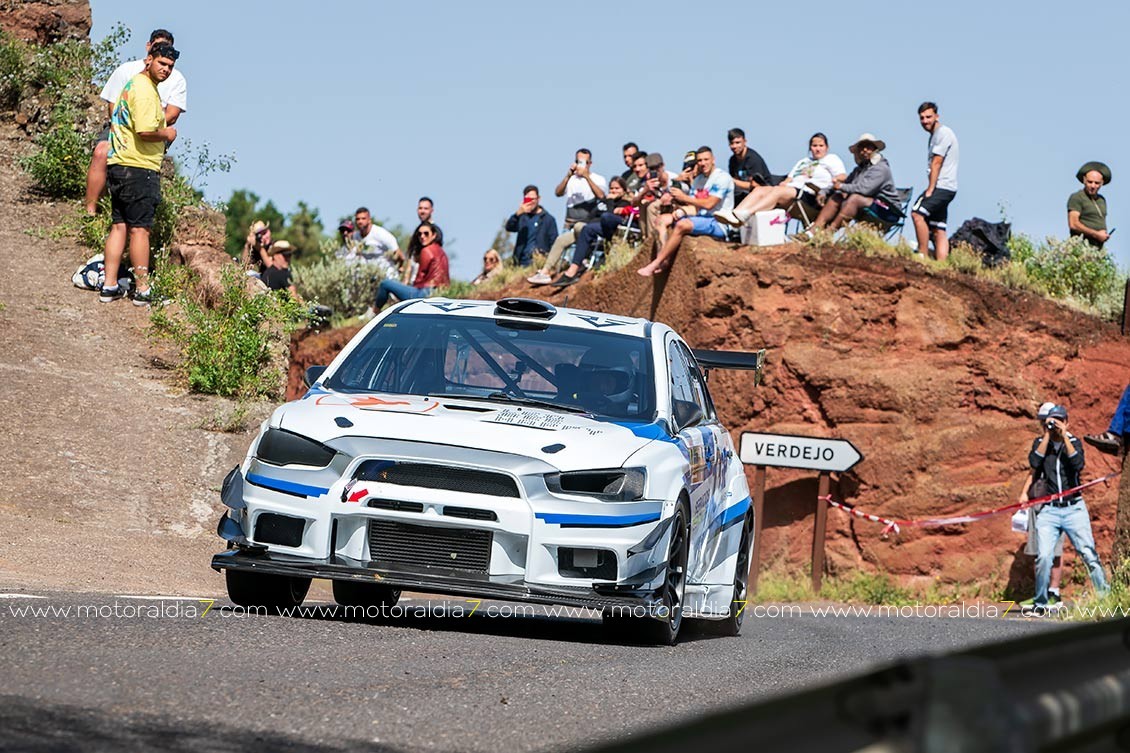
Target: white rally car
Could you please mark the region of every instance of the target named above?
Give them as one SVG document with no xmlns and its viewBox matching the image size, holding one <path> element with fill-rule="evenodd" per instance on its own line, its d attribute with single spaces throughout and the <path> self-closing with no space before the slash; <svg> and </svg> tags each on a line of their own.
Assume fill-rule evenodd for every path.
<svg viewBox="0 0 1130 753">
<path fill-rule="evenodd" d="M 229 597 L 239 605 L 275 608 L 300 605 L 313 578 L 331 578 L 335 600 L 349 606 L 393 605 L 402 590 L 536 603 L 582 606 L 602 610 L 607 622 L 636 631 L 645 641 L 675 643 L 685 617 L 701 619 L 718 632 L 735 635 L 740 628 L 752 545 L 753 511 L 743 469 L 711 400 L 703 368 L 751 368 L 759 377 L 765 354 L 694 351 L 668 326 L 644 320 L 561 308 L 534 300 L 470 301 L 428 299 L 402 302 L 367 324 L 328 366 L 308 369 L 306 395 L 277 409 L 262 427 L 243 464 L 226 477 L 221 496 L 228 509 L 217 530 L 229 548 L 212 559 L 212 567 L 225 572 Z"/>
</svg>

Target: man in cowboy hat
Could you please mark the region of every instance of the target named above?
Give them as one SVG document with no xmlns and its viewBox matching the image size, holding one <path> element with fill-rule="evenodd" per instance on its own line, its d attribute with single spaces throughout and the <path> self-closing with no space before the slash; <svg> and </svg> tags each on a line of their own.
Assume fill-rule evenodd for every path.
<svg viewBox="0 0 1130 753">
<path fill-rule="evenodd" d="M 1077 179 L 1083 184 L 1083 188 L 1070 196 L 1067 203 L 1070 236 L 1082 236 L 1096 248 L 1101 248 L 1110 236 L 1106 226 L 1107 206 L 1106 200 L 1099 192 L 1100 188 L 1110 182 L 1112 177 L 1110 168 L 1102 162 L 1092 161 L 1083 165 L 1077 173 Z"/>
<path fill-rule="evenodd" d="M 869 133 L 864 133 L 848 148 L 855 157 L 857 165 L 844 181 L 834 179 L 831 188 L 823 190 L 816 200 L 824 206 L 813 223 L 813 227 L 827 227 L 833 231 L 856 218 L 864 210 L 870 208 L 870 212 L 864 214 L 864 221 L 877 219 L 885 223 L 896 224 L 902 216 L 898 194 L 889 164 L 882 152 L 886 146 L 884 141 Z"/>
</svg>

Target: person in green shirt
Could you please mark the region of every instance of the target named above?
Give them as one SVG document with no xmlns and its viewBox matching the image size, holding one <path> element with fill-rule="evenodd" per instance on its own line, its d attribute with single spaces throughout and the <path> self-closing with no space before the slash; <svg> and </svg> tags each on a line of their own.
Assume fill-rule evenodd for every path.
<svg viewBox="0 0 1130 753">
<path fill-rule="evenodd" d="M 155 44 L 149 50 L 143 71 L 129 80 L 119 96 L 111 117 L 110 149 L 107 161 L 107 179 L 111 200 L 111 228 L 105 244 L 104 259 L 105 281 L 99 297 L 100 302 L 110 302 L 122 297 L 125 291 L 117 284 L 119 269 L 128 236 L 130 261 L 136 282 L 133 298 L 134 305 L 145 306 L 150 302 L 148 271 L 150 254 L 149 235 L 160 199 L 160 169 L 167 145 L 174 142 L 177 130 L 167 124 L 156 85 L 170 77 L 179 54 L 170 44 Z"/>
<path fill-rule="evenodd" d="M 1070 196 L 1067 205 L 1070 236 L 1082 236 L 1096 248 L 1101 248 L 1110 236 L 1106 226 L 1107 206 L 1106 199 L 1098 192 L 1102 187 L 1110 182 L 1112 178 L 1110 168 L 1102 162 L 1088 162 L 1079 169 L 1077 177 L 1084 187 Z"/>
</svg>

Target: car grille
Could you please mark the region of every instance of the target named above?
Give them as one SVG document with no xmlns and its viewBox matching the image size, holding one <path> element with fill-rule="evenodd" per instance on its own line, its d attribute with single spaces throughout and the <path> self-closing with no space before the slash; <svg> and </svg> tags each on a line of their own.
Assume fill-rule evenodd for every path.
<svg viewBox="0 0 1130 753">
<path fill-rule="evenodd" d="M 375 562 L 386 563 L 398 569 L 417 570 L 430 568 L 487 574 L 489 566 L 493 532 L 483 530 L 447 528 L 407 524 L 393 521 L 373 520 L 369 525 L 370 558 Z"/>
<path fill-rule="evenodd" d="M 436 489 L 501 497 L 511 497 L 516 498 L 520 496 L 517 484 L 512 477 L 495 472 L 420 463 L 392 463 L 380 460 L 372 460 L 362 463 L 355 478 L 397 485 Z"/>
</svg>

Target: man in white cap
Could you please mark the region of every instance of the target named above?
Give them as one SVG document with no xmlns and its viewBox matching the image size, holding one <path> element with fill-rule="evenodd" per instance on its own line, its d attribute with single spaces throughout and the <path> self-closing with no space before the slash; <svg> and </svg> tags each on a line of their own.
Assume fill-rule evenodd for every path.
<svg viewBox="0 0 1130 753">
<path fill-rule="evenodd" d="M 1092 161 L 1083 165 L 1077 173 L 1077 179 L 1083 184 L 1083 188 L 1070 196 L 1067 203 L 1069 232 L 1071 236 L 1083 236 L 1091 245 L 1101 249 L 1110 236 L 1106 225 L 1107 209 L 1106 199 L 1099 193 L 1100 189 L 1112 180 L 1110 168 L 1102 162 Z"/>
<path fill-rule="evenodd" d="M 1061 534 L 1056 542 L 1048 589 L 1048 607 L 1058 607 L 1060 600 L 1060 588 L 1062 577 L 1063 536 Z M 1038 544 L 1036 534 L 1036 507 L 1029 507 L 1027 511 L 1027 539 L 1023 554 L 1033 557 L 1038 556 Z M 1055 404 L 1051 402 L 1045 402 L 1038 409 L 1037 418 L 1040 434 L 1044 431 L 1047 420 Z M 1039 495 L 1034 494 L 1031 489 L 1035 474 L 1030 471 L 1027 475 L 1018 502 L 1023 503 Z M 1020 603 L 1021 609 L 1034 607 L 1034 597 Z"/>
<path fill-rule="evenodd" d="M 1033 484 L 1043 481 L 1051 494 L 1062 495 L 1045 504 L 1037 514 L 1036 527 L 1038 550 L 1035 572 L 1036 589 L 1031 612 L 1042 615 L 1048 606 L 1050 573 L 1054 557 L 1054 545 L 1063 532 L 1067 535 L 1076 551 L 1086 564 L 1096 591 L 1104 594 L 1109 588 L 1095 545 L 1087 508 L 1081 494 L 1070 490 L 1078 486 L 1085 463 L 1082 441 L 1068 432 L 1068 413 L 1064 406 L 1056 405 L 1048 412 L 1043 435 L 1035 439 L 1029 457 L 1034 479 Z"/>
</svg>

